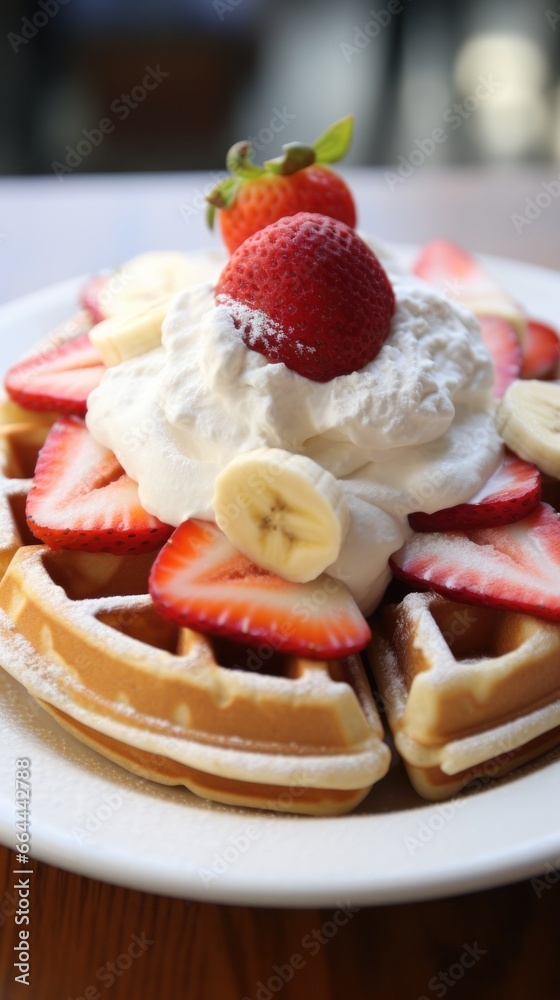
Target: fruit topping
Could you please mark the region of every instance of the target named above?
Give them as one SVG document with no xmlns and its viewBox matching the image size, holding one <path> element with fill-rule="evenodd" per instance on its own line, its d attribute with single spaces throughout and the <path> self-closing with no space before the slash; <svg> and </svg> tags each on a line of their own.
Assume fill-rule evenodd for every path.
<svg viewBox="0 0 560 1000">
<path fill-rule="evenodd" d="M 229 252 L 233 253 L 249 236 L 284 217 L 297 214 L 303 211 L 330 216 L 352 227 L 356 224 L 355 205 L 349 189 L 342 178 L 324 165 L 340 160 L 346 153 L 351 141 L 353 126 L 352 115 L 335 123 L 311 145 L 294 142 L 283 146 L 283 156 L 266 162 L 262 168 L 253 164 L 250 141 L 236 143 L 227 153 L 226 164 L 232 175 L 217 184 L 207 197 L 209 205 L 208 220 L 211 227 L 217 208 L 223 241 Z"/>
<path fill-rule="evenodd" d="M 358 370 L 375 358 L 389 334 L 395 305 L 393 289 L 383 268 L 371 250 L 349 226 L 322 215 L 302 213 L 279 220 L 251 236 L 234 253 L 222 272 L 215 291 L 216 304 L 227 306 L 245 344 L 274 363 L 283 362 L 290 370 L 315 381 L 322 382 Z"/>
<path fill-rule="evenodd" d="M 88 280 L 81 290 L 79 297 L 79 301 L 82 307 L 88 311 L 93 319 L 94 323 L 98 323 L 105 318 L 104 305 L 104 300 L 109 279 L 104 276 L 95 276 Z"/>
<path fill-rule="evenodd" d="M 560 339 L 555 330 L 544 324 L 533 320 L 528 320 L 521 372 L 521 378 L 528 379 L 545 379 L 554 377 L 560 358 Z"/>
<path fill-rule="evenodd" d="M 446 240 L 435 240 L 424 246 L 413 268 L 414 273 L 431 284 L 443 295 L 451 301 L 469 309 L 478 316 L 489 316 L 500 317 L 512 325 L 523 345 L 525 335 L 526 319 L 522 310 L 492 276 L 487 272 L 476 258 L 455 244 Z"/>
<path fill-rule="evenodd" d="M 416 512 L 409 515 L 409 523 L 414 530 L 422 532 L 451 531 L 474 527 L 489 527 L 496 525 L 512 523 L 525 517 L 537 506 L 541 498 L 541 477 L 537 468 L 508 452 L 502 463 L 481 489 L 469 502 L 460 504 L 431 513 Z"/>
<path fill-rule="evenodd" d="M 149 588 L 156 607 L 164 616 L 186 627 L 258 646 L 271 647 L 271 651 L 293 652 L 311 658 L 334 658 L 363 649 L 371 636 L 367 623 L 345 586 L 324 574 L 310 584 L 289 582 L 258 566 L 237 550 L 213 522 L 189 520 L 178 527 L 157 557 L 152 569 Z"/>
<path fill-rule="evenodd" d="M 216 479 L 212 504 L 218 524 L 233 545 L 259 565 L 291 581 L 306 582 L 314 579 L 337 559 L 348 525 L 349 515 L 341 483 L 329 472 L 307 457 L 275 448 L 262 447 L 253 451 L 240 454 L 229 463 Z"/>
<path fill-rule="evenodd" d="M 493 394 L 495 398 L 501 399 L 507 388 L 520 374 L 522 362 L 522 352 L 516 332 L 511 323 L 499 317 L 491 316 L 479 316 L 480 333 L 483 341 L 491 355 L 495 371 L 495 378 L 493 388 Z"/>
<path fill-rule="evenodd" d="M 156 548 L 169 537 L 173 529 L 145 511 L 139 501 L 137 484 L 126 475 L 113 453 L 96 442 L 89 432 L 83 420 L 74 416 L 67 416 L 59 419 L 53 426 L 39 455 L 26 506 L 27 521 L 34 535 L 52 548 L 76 549 L 119 554 L 149 551 Z"/>
<path fill-rule="evenodd" d="M 112 366 L 128 359 L 147 352 L 161 345 L 162 327 L 170 302 L 170 297 L 165 295 L 138 311 L 114 316 L 100 322 L 91 330 L 90 338 L 106 365 Z"/>
<path fill-rule="evenodd" d="M 5 387 L 11 399 L 27 409 L 36 410 L 55 410 L 80 416 L 85 415 L 88 395 L 99 383 L 106 368 L 98 351 L 92 344 L 88 332 L 58 345 L 28 357 L 9 369 L 5 377 Z"/>
<path fill-rule="evenodd" d="M 527 517 L 510 525 L 449 533 L 415 534 L 390 560 L 390 566 L 398 578 L 464 602 L 508 609 L 560 622 L 560 591 L 558 584 L 560 573 L 560 515 L 546 504 L 541 503 Z"/>
<path fill-rule="evenodd" d="M 505 442 L 516 454 L 530 462 L 534 462 L 542 471 L 560 479 L 560 384 L 543 382 L 536 380 L 518 380 L 509 387 L 499 405 L 496 414 L 496 422 L 498 430 Z"/>
<path fill-rule="evenodd" d="M 110 275 L 93 277 L 82 289 L 80 300 L 84 307 L 88 309 L 96 323 L 112 317 L 120 317 L 132 313 L 139 313 L 164 297 L 168 299 L 190 285 L 214 279 L 219 268 L 217 259 L 210 254 L 189 255 L 176 251 L 154 251 L 137 255 Z"/>
</svg>

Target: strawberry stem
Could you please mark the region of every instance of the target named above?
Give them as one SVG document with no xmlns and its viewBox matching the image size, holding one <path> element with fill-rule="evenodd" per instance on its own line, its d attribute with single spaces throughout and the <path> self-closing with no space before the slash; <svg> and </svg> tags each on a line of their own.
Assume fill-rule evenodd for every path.
<svg viewBox="0 0 560 1000">
<path fill-rule="evenodd" d="M 253 151 L 249 140 L 243 140 L 234 144 L 227 153 L 226 164 L 231 175 L 218 183 L 206 197 L 209 206 L 207 210 L 207 220 L 209 227 L 213 228 L 216 209 L 228 209 L 234 205 L 240 187 L 244 181 L 261 178 L 267 175 L 291 175 L 315 163 L 322 164 L 334 163 L 345 155 L 351 142 L 353 130 L 353 116 L 349 115 L 332 124 L 312 145 L 296 142 L 288 143 L 282 146 L 282 155 L 264 162 L 262 168 L 253 162 Z"/>
<path fill-rule="evenodd" d="M 226 166 L 231 173 L 239 177 L 248 178 L 260 177 L 265 172 L 262 168 L 255 165 L 252 161 L 252 148 L 249 140 L 243 140 L 233 145 L 228 152 L 226 158 Z"/>
<path fill-rule="evenodd" d="M 283 155 L 281 156 L 264 162 L 264 167 L 267 171 L 284 176 L 293 174 L 300 170 L 309 166 L 315 162 L 316 156 L 313 147 L 308 145 L 297 142 L 292 142 L 282 146 Z"/>
<path fill-rule="evenodd" d="M 231 206 L 235 200 L 236 194 L 243 180 L 239 177 L 233 176 L 220 181 L 209 193 L 206 197 L 206 201 L 215 208 L 227 208 Z"/>
</svg>

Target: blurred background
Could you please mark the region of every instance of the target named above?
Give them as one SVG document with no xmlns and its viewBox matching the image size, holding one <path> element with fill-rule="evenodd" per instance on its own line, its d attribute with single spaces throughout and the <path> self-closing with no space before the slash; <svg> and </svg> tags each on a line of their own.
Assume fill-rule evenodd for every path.
<svg viewBox="0 0 560 1000">
<path fill-rule="evenodd" d="M 225 151 L 236 139 L 253 136 L 257 160 L 276 155 L 282 142 L 316 137 L 330 122 L 352 110 L 356 117 L 355 141 L 347 163 L 406 169 L 425 158 L 427 168 L 451 164 L 551 163 L 560 160 L 560 0 L 339 0 L 2 0 L 0 22 L 2 36 L 0 131 L 0 173 L 14 175 L 223 169 Z"/>
</svg>

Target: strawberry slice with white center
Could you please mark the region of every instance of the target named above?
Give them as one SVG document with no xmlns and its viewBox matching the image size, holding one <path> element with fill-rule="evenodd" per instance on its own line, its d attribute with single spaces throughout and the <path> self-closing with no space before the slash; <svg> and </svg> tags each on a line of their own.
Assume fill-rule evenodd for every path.
<svg viewBox="0 0 560 1000">
<path fill-rule="evenodd" d="M 151 596 L 160 613 L 183 626 L 253 645 L 266 644 L 281 652 L 298 654 L 310 658 L 337 658 L 363 649 L 371 637 L 370 629 L 352 597 L 344 585 L 325 575 L 309 583 L 289 582 L 258 566 L 237 550 L 214 523 L 192 519 L 180 525 L 159 554 L 152 568 L 149 586 Z"/>
<path fill-rule="evenodd" d="M 88 394 L 99 384 L 106 368 L 97 349 L 92 345 L 88 332 L 54 347 L 50 347 L 25 359 L 9 369 L 5 377 L 5 388 L 11 399 L 22 406 L 32 410 L 55 410 L 65 413 L 81 416 L 86 414 Z"/>
<path fill-rule="evenodd" d="M 512 523 L 525 517 L 537 506 L 541 498 L 541 475 L 536 466 L 521 459 L 512 453 L 507 453 L 502 463 L 481 489 L 469 502 L 460 504 L 433 513 L 413 512 L 408 519 L 411 527 L 418 532 L 454 531 L 472 527 L 488 527 Z"/>
<path fill-rule="evenodd" d="M 546 379 L 554 377 L 560 358 L 560 339 L 555 330 L 545 324 L 532 320 L 527 321 L 527 334 L 523 354 L 523 361 L 520 374 L 522 379 Z"/>
<path fill-rule="evenodd" d="M 522 364 L 522 350 L 516 333 L 512 325 L 502 318 L 491 316 L 479 316 L 480 333 L 483 341 L 491 355 L 495 372 L 495 378 L 493 388 L 493 394 L 495 398 L 501 399 L 509 385 L 520 376 Z"/>
<path fill-rule="evenodd" d="M 93 276 L 81 289 L 79 300 L 82 307 L 89 312 L 95 324 L 106 318 L 101 300 L 100 295 L 105 289 L 109 280 L 106 276 Z"/>
<path fill-rule="evenodd" d="M 511 324 L 523 344 L 525 336 L 526 319 L 522 310 L 509 295 L 475 257 L 450 241 L 442 240 L 435 240 L 424 246 L 413 268 L 414 273 L 432 285 L 443 295 L 451 301 L 468 308 L 479 317 L 487 315 L 502 318 Z"/>
<path fill-rule="evenodd" d="M 560 622 L 560 515 L 546 504 L 541 503 L 525 518 L 510 525 L 450 533 L 416 534 L 390 560 L 391 568 L 397 577 L 424 588 L 429 588 L 445 596 L 468 603 L 507 609 Z"/>
<path fill-rule="evenodd" d="M 173 529 L 145 511 L 139 501 L 137 484 L 126 475 L 113 453 L 95 441 L 82 419 L 74 416 L 62 417 L 54 424 L 40 453 L 26 505 L 27 522 L 34 535 L 53 549 L 63 548 L 120 554 L 144 552 L 155 549 L 169 537 Z"/>
</svg>

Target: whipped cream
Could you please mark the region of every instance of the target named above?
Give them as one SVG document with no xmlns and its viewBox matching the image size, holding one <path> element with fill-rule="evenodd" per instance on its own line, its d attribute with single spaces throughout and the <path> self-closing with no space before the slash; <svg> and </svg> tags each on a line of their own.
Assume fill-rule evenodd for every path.
<svg viewBox="0 0 560 1000">
<path fill-rule="evenodd" d="M 326 571 L 347 585 L 364 613 L 369 614 L 380 600 L 389 578 L 388 559 L 410 535 L 406 516 L 415 509 L 430 512 L 470 499 L 498 465 L 502 446 L 494 425 L 491 391 L 494 370 L 473 315 L 455 306 L 418 281 L 392 273 L 396 305 L 390 335 L 375 359 L 360 370 L 324 383 L 312 382 L 245 346 L 227 306 L 214 304 L 213 287 L 209 282 L 181 292 L 172 302 L 163 327 L 162 347 L 109 369 L 88 400 L 87 426 L 99 442 L 114 451 L 127 473 L 138 482 L 140 499 L 146 511 L 175 526 L 189 517 L 215 519 L 211 503 L 215 477 L 236 454 L 266 445 L 309 456 L 336 476 L 343 485 L 350 513 L 350 527 L 337 561 Z"/>
</svg>

